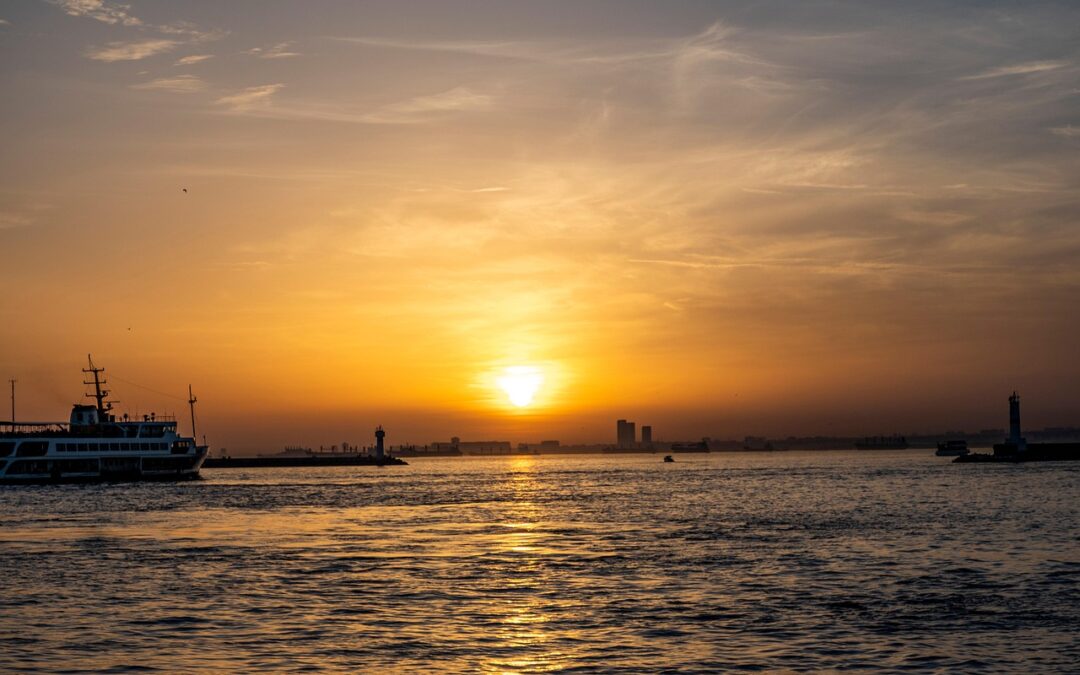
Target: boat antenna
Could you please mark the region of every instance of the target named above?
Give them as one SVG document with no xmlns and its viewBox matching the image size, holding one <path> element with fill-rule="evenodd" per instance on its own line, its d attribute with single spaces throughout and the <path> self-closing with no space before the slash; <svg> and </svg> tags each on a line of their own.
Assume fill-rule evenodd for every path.
<svg viewBox="0 0 1080 675">
<path fill-rule="evenodd" d="M 93 373 L 93 381 L 83 381 L 87 385 L 93 384 L 95 389 L 94 394 L 86 394 L 87 397 L 92 397 L 96 399 L 99 423 L 103 423 L 107 421 L 107 412 L 112 408 L 112 404 L 105 405 L 104 400 L 110 391 L 102 389 L 102 385 L 107 384 L 107 382 L 99 377 L 99 374 L 104 372 L 105 368 L 99 368 L 95 367 L 90 354 L 88 354 L 88 360 L 89 368 L 81 370 L 83 373 Z"/>
<path fill-rule="evenodd" d="M 195 421 L 194 405 L 198 400 L 193 396 L 192 391 L 191 385 L 189 383 L 189 397 L 188 401 L 190 409 L 192 428 L 192 438 L 197 440 Z"/>
</svg>

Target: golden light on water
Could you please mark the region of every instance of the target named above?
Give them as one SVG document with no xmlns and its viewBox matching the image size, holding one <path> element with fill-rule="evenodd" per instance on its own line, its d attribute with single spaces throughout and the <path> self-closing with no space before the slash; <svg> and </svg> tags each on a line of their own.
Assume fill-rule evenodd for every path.
<svg viewBox="0 0 1080 675">
<path fill-rule="evenodd" d="M 544 381 L 543 375 L 539 368 L 534 366 L 511 366 L 504 369 L 504 374 L 497 378 L 497 384 L 506 394 L 510 402 L 515 406 L 520 408 L 527 407 L 533 402 L 534 398 Z"/>
</svg>

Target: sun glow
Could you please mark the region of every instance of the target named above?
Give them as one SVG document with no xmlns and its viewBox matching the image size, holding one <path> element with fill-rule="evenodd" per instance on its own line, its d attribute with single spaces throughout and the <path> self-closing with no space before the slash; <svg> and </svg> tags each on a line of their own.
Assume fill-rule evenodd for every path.
<svg viewBox="0 0 1080 675">
<path fill-rule="evenodd" d="M 507 395 L 511 403 L 517 407 L 525 407 L 531 404 L 544 379 L 540 369 L 532 366 L 512 366 L 504 369 L 504 374 L 497 378 L 497 384 Z"/>
</svg>

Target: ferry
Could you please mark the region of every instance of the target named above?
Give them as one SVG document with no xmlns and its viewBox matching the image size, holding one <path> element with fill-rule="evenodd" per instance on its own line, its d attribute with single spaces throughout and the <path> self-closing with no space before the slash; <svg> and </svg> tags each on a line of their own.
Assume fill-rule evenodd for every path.
<svg viewBox="0 0 1080 675">
<path fill-rule="evenodd" d="M 94 392 L 86 396 L 95 399 L 95 405 L 74 404 L 68 422 L 0 422 L 0 484 L 22 483 L 77 482 L 148 480 L 180 480 L 197 478 L 208 451 L 208 446 L 196 444 L 195 436 L 194 397 L 189 386 L 188 403 L 191 409 L 192 437 L 180 435 L 176 418 L 151 414 L 137 420 L 112 414 L 112 405 L 105 400 L 109 393 L 103 387 L 106 383 L 101 376 L 105 368 L 97 368 L 88 355 L 88 368 L 82 370 L 94 378 L 83 383 L 94 387 Z"/>
</svg>

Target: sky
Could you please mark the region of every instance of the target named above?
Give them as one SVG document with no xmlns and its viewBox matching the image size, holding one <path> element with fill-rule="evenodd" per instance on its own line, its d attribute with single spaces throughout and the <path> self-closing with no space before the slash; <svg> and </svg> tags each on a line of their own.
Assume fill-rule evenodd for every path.
<svg viewBox="0 0 1080 675">
<path fill-rule="evenodd" d="M 613 442 L 617 417 L 652 425 L 659 440 L 801 434 L 863 434 L 1005 427 L 1009 392 L 1021 391 L 1026 426 L 1080 424 L 1080 8 L 1065 2 L 565 2 L 130 2 L 13 0 L 0 7 L 0 377 L 17 379 L 17 418 L 61 420 L 84 392 L 80 371 L 89 352 L 106 369 L 118 412 L 183 412 L 189 382 L 199 398 L 200 435 L 236 451 L 369 440 L 373 426 L 383 423 L 393 444 L 449 438 Z"/>
</svg>

